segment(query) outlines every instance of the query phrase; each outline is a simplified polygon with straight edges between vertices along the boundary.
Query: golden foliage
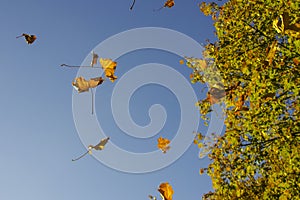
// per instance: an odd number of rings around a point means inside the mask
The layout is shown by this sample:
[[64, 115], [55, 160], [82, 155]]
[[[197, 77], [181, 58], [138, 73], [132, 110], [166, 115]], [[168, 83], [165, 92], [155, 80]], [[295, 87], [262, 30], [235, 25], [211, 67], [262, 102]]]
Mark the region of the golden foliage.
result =
[[158, 190], [160, 193], [161, 197], [165, 200], [172, 200], [172, 195], [173, 197], [174, 192], [171, 185], [167, 182], [163, 183], [161, 183]]
[[83, 92], [89, 91], [90, 88], [94, 88], [101, 84], [104, 80], [100, 77], [93, 78], [87, 81], [88, 80], [86, 80], [82, 77], [77, 77], [75, 80], [75, 82], [72, 82], [73, 87], [80, 93]]
[[157, 141], [158, 141], [157, 147], [162, 150], [163, 153], [166, 153], [170, 148], [169, 143], [170, 145], [170, 140], [169, 140], [166, 138], [159, 137]]
[[117, 78], [118, 77], [114, 75], [117, 64], [117, 62], [115, 62], [110, 59], [104, 59], [100, 58], [100, 63], [103, 69], [104, 69], [105, 75], [107, 77], [112, 81], [110, 82], [114, 82]]

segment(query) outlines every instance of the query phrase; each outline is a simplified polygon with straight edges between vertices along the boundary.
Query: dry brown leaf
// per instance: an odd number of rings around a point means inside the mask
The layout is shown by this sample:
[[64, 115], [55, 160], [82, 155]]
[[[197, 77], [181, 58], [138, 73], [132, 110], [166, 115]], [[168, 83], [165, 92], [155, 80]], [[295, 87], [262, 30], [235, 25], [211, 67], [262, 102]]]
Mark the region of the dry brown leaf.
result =
[[37, 38], [36, 35], [31, 35], [24, 33], [22, 35], [15, 37], [17, 38], [24, 37], [26, 41], [28, 44], [32, 44]]
[[73, 87], [80, 93], [83, 92], [89, 91], [90, 88], [94, 88], [101, 84], [104, 80], [100, 77], [93, 78], [87, 81], [88, 80], [86, 80], [82, 77], [77, 77], [75, 80], [75, 82], [72, 82]]

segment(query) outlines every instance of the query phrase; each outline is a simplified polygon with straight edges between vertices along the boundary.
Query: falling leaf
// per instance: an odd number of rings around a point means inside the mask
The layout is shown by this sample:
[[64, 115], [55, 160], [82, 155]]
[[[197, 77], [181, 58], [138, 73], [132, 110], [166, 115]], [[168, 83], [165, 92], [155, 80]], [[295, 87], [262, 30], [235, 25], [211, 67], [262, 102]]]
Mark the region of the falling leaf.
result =
[[181, 66], [182, 65], [184, 64], [184, 60], [181, 59], [179, 62]]
[[92, 52], [92, 58], [91, 65], [92, 67], [97, 64], [97, 61], [99, 57], [96, 53]]
[[165, 183], [161, 183], [158, 190], [159, 191], [161, 196], [163, 199], [164, 200], [172, 200], [172, 195], [173, 197], [174, 192], [171, 185], [167, 182]]
[[160, 8], [155, 10], [154, 8], [154, 11], [158, 11], [166, 7], [170, 8], [174, 6], [175, 4], [174, 0], [168, 0], [163, 4], [165, 5]]
[[31, 35], [24, 33], [22, 35], [15, 37], [17, 38], [24, 37], [26, 41], [28, 44], [32, 44], [36, 39], [37, 38], [36, 35]]
[[167, 0], [164, 5], [164, 7], [166, 7], [170, 8], [174, 6], [175, 5], [174, 0]]
[[170, 144], [170, 140], [169, 140], [165, 138], [159, 137], [157, 141], [158, 141], [157, 147], [162, 150], [163, 154], [164, 153], [168, 152], [166, 151], [170, 149], [170, 146], [167, 146]]
[[135, 0], [133, 0], [132, 4], [130, 8], [130, 10], [132, 10], [135, 4]]
[[108, 137], [106, 138], [101, 140], [97, 145], [93, 146], [90, 145], [93, 149], [98, 150], [103, 150], [105, 146], [110, 138]]
[[73, 87], [80, 93], [83, 92], [89, 91], [90, 88], [94, 88], [101, 84], [104, 81], [102, 77], [91, 78], [91, 79], [87, 81], [87, 79], [86, 81], [83, 77], [79, 77], [75, 79], [75, 82], [72, 82]]
[[199, 171], [199, 173], [201, 176], [204, 172], [204, 169], [202, 167]]
[[79, 77], [75, 79], [75, 82], [72, 82], [73, 87], [79, 92], [77, 93], [87, 92], [91, 87], [92, 97], [92, 115], [94, 111], [94, 96], [92, 88], [94, 88], [103, 83], [104, 79], [101, 77], [92, 78], [89, 80], [88, 81], [86, 80], [82, 77]]
[[103, 139], [96, 145], [94, 147], [93, 145], [89, 145], [88, 147], [88, 151], [79, 157], [75, 159], [72, 159], [72, 161], [74, 161], [78, 160], [88, 154], [92, 155], [90, 154], [92, 154], [92, 149], [99, 150], [103, 150], [105, 146], [109, 140], [110, 138], [108, 137]]
[[115, 62], [110, 59], [104, 59], [100, 58], [100, 63], [103, 69], [104, 69], [105, 75], [107, 77], [113, 82], [117, 79], [117, 76], [114, 75], [117, 64], [117, 62]]

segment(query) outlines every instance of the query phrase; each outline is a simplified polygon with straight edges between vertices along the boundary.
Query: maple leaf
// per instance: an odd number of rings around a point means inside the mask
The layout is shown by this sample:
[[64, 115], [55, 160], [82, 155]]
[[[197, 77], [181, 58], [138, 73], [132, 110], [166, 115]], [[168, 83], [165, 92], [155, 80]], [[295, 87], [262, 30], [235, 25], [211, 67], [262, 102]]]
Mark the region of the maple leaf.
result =
[[115, 62], [110, 59], [104, 59], [100, 58], [100, 63], [103, 69], [104, 69], [105, 75], [107, 77], [112, 81], [110, 82], [114, 82], [117, 78], [118, 77], [114, 75], [117, 64], [117, 62]]
[[170, 146], [167, 146], [170, 144], [170, 140], [169, 140], [165, 138], [159, 137], [157, 141], [158, 141], [157, 147], [162, 150], [163, 154], [164, 153], [168, 152], [166, 151], [170, 149]]
[[172, 195], [173, 197], [174, 192], [171, 185], [167, 182], [165, 183], [161, 183], [158, 190], [161, 196], [164, 200], [172, 200]]
[[94, 145], [89, 145], [88, 147], [88, 151], [84, 153], [84, 154], [79, 157], [75, 159], [72, 159], [72, 161], [75, 161], [80, 159], [86, 155], [88, 154], [92, 154], [92, 149], [99, 150], [103, 150], [105, 146], [109, 140], [110, 138], [109, 137], [102, 139], [97, 145], [93, 146]]
[[24, 33], [22, 35], [15, 37], [17, 38], [24, 37], [27, 43], [27, 44], [31, 44], [37, 39], [36, 35], [31, 35]]

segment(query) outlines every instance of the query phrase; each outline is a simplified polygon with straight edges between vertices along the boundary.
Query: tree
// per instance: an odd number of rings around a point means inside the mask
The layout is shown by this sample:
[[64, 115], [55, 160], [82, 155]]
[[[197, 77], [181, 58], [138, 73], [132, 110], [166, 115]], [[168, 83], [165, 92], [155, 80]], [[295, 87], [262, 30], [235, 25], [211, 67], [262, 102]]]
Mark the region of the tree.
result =
[[[216, 30], [217, 42], [207, 44], [204, 54], [204, 59], [187, 58], [187, 65], [194, 69], [191, 82], [207, 82], [210, 88], [206, 99], [199, 101], [199, 107], [203, 118], [208, 120], [212, 105], [224, 101], [226, 114], [225, 124], [226, 128], [225, 134], [216, 138], [216, 143], [211, 148], [209, 156], [212, 162], [208, 167], [200, 170], [201, 173], [205, 172], [211, 177], [214, 190], [204, 195], [202, 199], [281, 199], [300, 199], [300, 147], [299, 143], [300, 129], [300, 100], [299, 96], [300, 88], [300, 19], [299, 15], [300, 5], [300, 0], [282, 0], [278, 1], [264, 0], [230, 0], [221, 6], [214, 3], [202, 3], [199, 8], [204, 14], [212, 16]], [[210, 76], [203, 75], [208, 67], [216, 67], [222, 80], [222, 84], [211, 83]], [[200, 145], [202, 141], [197, 141]]]

